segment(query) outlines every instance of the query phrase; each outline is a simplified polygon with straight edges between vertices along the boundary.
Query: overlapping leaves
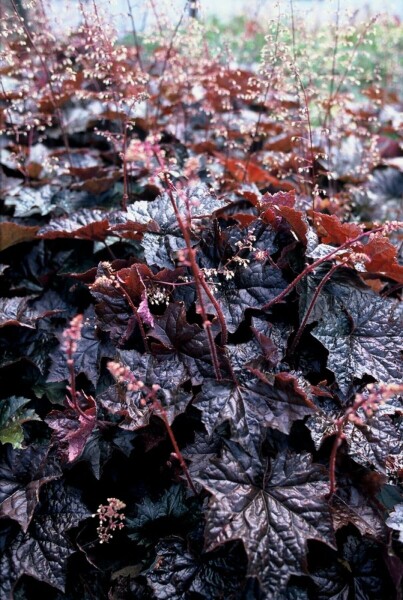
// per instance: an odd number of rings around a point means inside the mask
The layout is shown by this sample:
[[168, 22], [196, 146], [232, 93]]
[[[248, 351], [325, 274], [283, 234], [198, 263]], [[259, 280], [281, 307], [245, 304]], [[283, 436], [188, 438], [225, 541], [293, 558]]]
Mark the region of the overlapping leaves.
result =
[[[381, 202], [388, 200], [392, 218], [399, 218], [399, 133], [390, 120], [386, 129], [395, 139], [382, 140], [392, 161], [377, 168], [371, 182], [356, 177], [335, 146], [328, 161], [319, 158], [329, 145], [312, 131], [318, 158], [301, 178], [301, 132], [294, 129], [300, 100], [272, 91], [262, 100], [255, 72], [202, 65], [197, 85], [189, 86], [188, 76], [171, 81], [170, 56], [178, 69], [181, 55], [174, 47], [155, 49], [155, 62], [136, 79], [143, 57], [128, 48], [112, 57], [111, 83], [118, 85], [116, 74], [131, 73], [133, 80], [117, 92], [130, 101], [145, 90], [145, 72], [152, 82], [147, 116], [129, 123], [125, 105], [115, 111], [99, 100], [111, 92], [106, 79], [84, 76], [92, 59], [82, 31], [53, 56], [70, 62], [75, 77], [61, 82], [57, 119], [44, 76], [21, 45], [18, 50], [22, 62], [13, 85], [21, 86], [23, 102], [44, 126], [39, 143], [34, 128], [28, 145], [16, 138], [7, 107], [3, 113], [10, 129], [0, 167], [6, 194], [0, 226], [0, 348], [5, 352], [0, 364], [0, 548], [0, 588], [2, 597], [35, 598], [33, 578], [60, 590], [58, 597], [93, 597], [187, 600], [289, 598], [397, 598], [402, 571], [397, 558], [402, 502], [396, 484], [402, 474], [402, 401], [394, 398], [393, 408], [363, 411], [345, 423], [336, 449], [337, 424], [369, 381], [398, 382], [402, 376], [401, 241], [397, 225], [379, 226], [388, 216]], [[81, 499], [82, 491], [94, 512], [107, 497], [120, 496], [127, 506], [126, 527], [107, 549], [98, 547], [94, 523], [81, 527], [82, 551], [68, 562], [75, 549], [73, 529], [89, 514]], [[85, 322], [70, 357], [63, 341], [69, 319], [80, 312]], [[341, 147], [361, 158], [363, 146], [358, 136], [346, 135]], [[130, 372], [135, 385], [111, 376], [109, 361]], [[35, 95], [28, 99], [22, 73], [34, 70]], [[336, 492], [328, 498], [329, 463], [334, 462]], [[290, 110], [289, 122], [280, 123], [271, 107]], [[189, 259], [192, 253], [211, 294], [207, 293]], [[252, 139], [242, 126], [244, 116], [257, 126]], [[90, 570], [98, 586], [78, 584]], [[163, 64], [164, 79], [156, 96], [153, 86]], [[66, 570], [78, 585], [64, 592]], [[192, 483], [186, 489], [183, 458], [189, 466]], [[61, 133], [59, 115], [66, 120], [67, 141]], [[0, 94], [1, 104], [14, 100], [7, 90]], [[343, 221], [351, 209], [361, 221]], [[321, 186], [310, 211], [316, 182]], [[125, 125], [125, 148], [118, 148]]]
[[308, 455], [292, 455], [280, 454], [274, 459], [262, 456], [252, 444], [247, 451], [235, 442], [228, 442], [219, 457], [212, 460], [198, 471], [196, 463], [194, 470], [195, 478], [212, 494], [205, 535], [210, 549], [226, 541], [240, 539], [244, 542], [249, 561], [248, 574], [258, 578], [266, 594], [273, 597], [287, 582], [291, 574], [301, 573], [307, 539], [314, 539], [333, 545], [332, 529], [328, 506], [324, 497], [328, 489], [321, 469], [313, 465]]
[[367, 289], [360, 289], [354, 286], [333, 285], [328, 288], [326, 296], [326, 310], [312, 334], [329, 350], [328, 366], [335, 374], [337, 382], [343, 391], [347, 391], [354, 378], [363, 378], [366, 374], [380, 381], [400, 380], [403, 373], [403, 361], [401, 353], [401, 335], [403, 320], [402, 308], [399, 302], [389, 299], [382, 299], [375, 293]]
[[21, 575], [25, 574], [47, 583], [63, 592], [65, 584], [65, 575], [67, 558], [74, 552], [74, 547], [68, 537], [68, 531], [90, 516], [89, 512], [81, 500], [80, 495], [75, 489], [64, 487], [59, 481], [47, 485], [41, 494], [40, 503], [33, 516], [26, 532], [3, 529], [2, 533], [4, 550], [0, 562], [0, 588], [3, 598], [9, 598], [15, 584]]

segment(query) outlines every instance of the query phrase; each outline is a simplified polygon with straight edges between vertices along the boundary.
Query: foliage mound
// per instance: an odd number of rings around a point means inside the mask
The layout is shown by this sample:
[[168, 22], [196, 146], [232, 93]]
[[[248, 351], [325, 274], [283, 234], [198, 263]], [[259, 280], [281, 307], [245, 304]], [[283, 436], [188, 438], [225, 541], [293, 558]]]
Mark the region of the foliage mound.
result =
[[[202, 25], [183, 15], [178, 25], [161, 29], [151, 48], [140, 38], [130, 9], [133, 45], [118, 44], [96, 10], [83, 7], [83, 26], [65, 37], [55, 37], [49, 27], [39, 28], [11, 12], [3, 21], [0, 101], [1, 133], [0, 464], [0, 594], [2, 598], [211, 600], [401, 598], [403, 433], [402, 372], [402, 175], [401, 99], [383, 63], [380, 78], [354, 78], [354, 61], [371, 32], [371, 23], [350, 34], [350, 55], [337, 54], [345, 31], [336, 26], [329, 66], [313, 74], [298, 40], [302, 30], [292, 15], [290, 30], [280, 15], [269, 24], [260, 66], [226, 62], [210, 48]], [[250, 22], [248, 33], [260, 26]]]

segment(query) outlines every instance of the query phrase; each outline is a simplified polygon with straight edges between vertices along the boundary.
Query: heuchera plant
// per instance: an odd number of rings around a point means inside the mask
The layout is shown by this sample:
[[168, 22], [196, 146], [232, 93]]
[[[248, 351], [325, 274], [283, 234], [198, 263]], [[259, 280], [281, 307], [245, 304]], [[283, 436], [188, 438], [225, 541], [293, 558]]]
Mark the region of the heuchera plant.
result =
[[[337, 42], [330, 91], [316, 100], [325, 117], [316, 127], [310, 84], [299, 68], [296, 43], [291, 51], [294, 66], [281, 69], [281, 19], [267, 39], [274, 44], [263, 56], [262, 72], [226, 66], [208, 52], [200, 25], [183, 17], [160, 46], [141, 46], [131, 10], [134, 46], [114, 45], [98, 14], [81, 5], [84, 25], [65, 40], [24, 21], [16, 6], [5, 19], [7, 56], [1, 64], [0, 110], [3, 126], [1, 142], [0, 301], [0, 594], [1, 598], [213, 600], [401, 599], [403, 434], [401, 255], [402, 138], [394, 114], [403, 105], [396, 91], [385, 88], [381, 97], [369, 86], [370, 105], [345, 99], [344, 80], [337, 80]], [[360, 169], [342, 163], [347, 143], [364, 156]]]

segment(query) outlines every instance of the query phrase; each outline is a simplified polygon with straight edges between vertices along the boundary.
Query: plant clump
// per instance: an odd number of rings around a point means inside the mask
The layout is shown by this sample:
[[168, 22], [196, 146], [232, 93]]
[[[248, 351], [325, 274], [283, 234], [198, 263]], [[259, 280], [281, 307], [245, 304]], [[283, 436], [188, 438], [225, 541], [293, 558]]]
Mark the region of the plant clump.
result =
[[129, 37], [119, 38], [97, 4], [79, 2], [80, 26], [56, 35], [42, 1], [21, 5], [13, 1], [3, 13], [0, 35], [0, 392], [0, 597], [27, 600], [35, 597], [66, 598], [209, 600], [377, 598], [399, 600], [402, 576], [403, 376], [402, 343], [402, 97], [393, 47], [398, 52], [401, 25], [382, 18], [347, 26], [338, 14], [332, 29], [305, 27], [294, 10], [270, 15], [270, 21], [233, 19], [217, 47], [221, 24], [196, 20], [197, 8], [191, 1], [175, 21], [164, 17], [150, 0], [156, 31], [145, 33], [128, 1]]

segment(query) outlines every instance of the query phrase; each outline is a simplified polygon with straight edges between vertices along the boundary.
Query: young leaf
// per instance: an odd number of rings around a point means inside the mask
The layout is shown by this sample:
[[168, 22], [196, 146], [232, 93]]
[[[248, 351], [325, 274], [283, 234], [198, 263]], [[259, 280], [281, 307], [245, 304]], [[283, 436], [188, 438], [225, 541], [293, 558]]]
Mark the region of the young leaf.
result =
[[397, 248], [385, 237], [379, 234], [373, 236], [362, 248], [362, 250], [370, 260], [364, 264], [367, 272], [380, 274], [382, 276], [389, 277], [398, 282], [403, 284], [403, 266], [398, 263], [397, 254]]
[[24, 440], [24, 434], [22, 426], [24, 422], [35, 420], [40, 420], [39, 416], [32, 409], [24, 408], [30, 401], [29, 399], [23, 398], [12, 397], [0, 402], [0, 442], [3, 444], [9, 443], [15, 448], [21, 448]]
[[359, 225], [350, 223], [342, 223], [336, 215], [329, 215], [312, 211], [312, 218], [316, 229], [321, 238], [322, 243], [340, 245], [344, 243], [348, 240], [356, 237], [364, 231]]
[[95, 402], [91, 396], [85, 396], [86, 407], [82, 408], [74, 405], [70, 401], [68, 406], [64, 411], [54, 410], [49, 413], [45, 420], [46, 422], [53, 430], [52, 441], [57, 444], [60, 454], [70, 463], [80, 456], [96, 424], [96, 406]]

